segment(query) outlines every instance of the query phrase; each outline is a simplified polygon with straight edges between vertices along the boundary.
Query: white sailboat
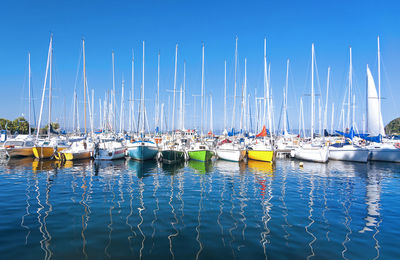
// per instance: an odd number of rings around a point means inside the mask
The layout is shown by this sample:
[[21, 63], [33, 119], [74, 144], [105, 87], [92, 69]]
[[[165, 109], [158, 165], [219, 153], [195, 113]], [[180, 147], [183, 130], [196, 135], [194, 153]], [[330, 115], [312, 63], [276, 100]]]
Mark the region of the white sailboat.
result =
[[[379, 37], [377, 38], [378, 44], [378, 87], [379, 95], [378, 95], [372, 75], [370, 70], [367, 65], [367, 132], [372, 136], [385, 136], [385, 132], [383, 124], [381, 109], [381, 105], [380, 86], [380, 58]], [[372, 143], [368, 148], [370, 152], [369, 160], [376, 161], [396, 162], [400, 162], [400, 149], [396, 147], [396, 144], [389, 142], [385, 141], [385, 139], [382, 139], [382, 143]]]
[[[353, 143], [343, 142], [345, 143], [335, 143], [329, 147], [329, 159], [336, 160], [346, 161], [363, 162], [367, 163], [369, 154], [369, 150], [364, 147], [362, 147]], [[350, 47], [350, 56], [349, 75], [348, 98], [348, 111], [347, 115], [348, 119], [348, 122], [350, 122], [350, 98], [352, 95], [352, 52]], [[354, 119], [355, 115], [354, 112], [354, 101], [353, 104], [353, 120], [351, 124], [352, 130], [355, 124]], [[328, 72], [327, 90], [329, 88], [329, 70]], [[326, 119], [324, 125], [324, 129], [326, 129]], [[325, 111], [325, 118], [326, 116], [326, 109]]]
[[291, 153], [293, 157], [297, 158], [297, 159], [324, 163], [328, 161], [328, 157], [329, 151], [327, 147], [323, 144], [318, 143], [314, 142], [314, 104], [315, 100], [314, 91], [314, 44], [312, 44], [312, 54], [311, 85], [311, 100], [312, 98], [311, 107], [311, 143], [304, 144], [295, 150]]

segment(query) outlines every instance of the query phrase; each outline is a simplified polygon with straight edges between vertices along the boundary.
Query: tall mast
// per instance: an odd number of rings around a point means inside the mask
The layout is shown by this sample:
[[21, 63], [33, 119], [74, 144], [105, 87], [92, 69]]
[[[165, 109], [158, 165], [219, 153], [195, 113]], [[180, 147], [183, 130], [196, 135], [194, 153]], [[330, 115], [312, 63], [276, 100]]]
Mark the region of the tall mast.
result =
[[226, 130], [227, 118], [226, 103], [226, 59], [224, 63], [225, 67], [224, 80], [224, 130]]
[[[266, 51], [266, 38], [264, 38], [264, 102], [263, 119], [263, 123], [265, 126], [266, 122], [266, 115], [267, 103], [269, 107], [268, 91], [267, 84], [267, 68]], [[272, 130], [270, 127], [270, 122], [269, 125], [270, 131]]]
[[330, 67], [328, 67], [327, 80], [327, 81], [326, 98], [324, 114], [324, 120], [323, 129], [326, 130], [327, 128], [327, 113], [328, 103], [329, 89], [330, 73]]
[[160, 50], [158, 53], [158, 62], [157, 79], [157, 90], [156, 107], [156, 127], [159, 127], [160, 119], [160, 113], [159, 92], [160, 74]]
[[243, 97], [243, 111], [244, 127], [245, 133], [247, 130], [247, 124], [246, 126], [247, 120], [247, 86], [247, 58], [245, 58], [245, 67], [244, 84], [244, 89], [242, 99]]
[[334, 116], [334, 103], [332, 103], [332, 107], [331, 118], [331, 132], [330, 130], [331, 134], [333, 134], [333, 130]]
[[178, 44], [176, 44], [175, 61], [174, 79], [173, 99], [172, 116], [172, 131], [176, 130], [175, 129], [175, 124], [174, 126], [175, 120], [175, 106], [176, 92], [177, 68], [177, 62], [178, 48]]
[[142, 124], [141, 128], [142, 126], [141, 132], [144, 133], [145, 123], [145, 110], [144, 93], [144, 85], [145, 81], [144, 74], [145, 56], [145, 43], [143, 40], [143, 58], [142, 79], [142, 89], [141, 98], [142, 98], [141, 103], [142, 107], [141, 110], [142, 116], [141, 115]]
[[314, 42], [312, 45], [312, 58], [311, 81], [311, 140], [315, 139], [314, 138], [314, 103], [315, 99], [314, 94]]
[[82, 42], [83, 50], [83, 74], [84, 80], [83, 78], [84, 84], [84, 114], [85, 132], [85, 136], [87, 133], [86, 114], [86, 76], [85, 59], [85, 41], [83, 38]]
[[31, 134], [31, 68], [30, 57], [30, 53], [28, 53], [28, 92], [29, 92], [28, 96], [29, 101], [28, 116], [28, 122], [29, 128], [28, 126], [29, 137]]
[[112, 122], [111, 122], [113, 130], [115, 131], [116, 129], [115, 113], [116, 111], [115, 94], [115, 66], [114, 55], [114, 51], [112, 51], [112, 57], [113, 81], [113, 88], [111, 101], [112, 105]]
[[287, 61], [286, 82], [286, 84], [284, 92], [284, 111], [283, 121], [284, 135], [288, 134], [287, 133], [287, 100], [288, 82], [289, 64], [289, 58]]
[[349, 51], [350, 53], [350, 58], [349, 75], [349, 80], [348, 95], [348, 99], [347, 116], [347, 120], [346, 125], [347, 123], [347, 128], [351, 129], [350, 128], [350, 115], [351, 105], [352, 87], [352, 51], [351, 46]]
[[132, 119], [131, 124], [131, 131], [133, 131], [133, 126], [135, 123], [134, 117], [135, 115], [135, 107], [134, 90], [134, 52], [132, 48], [132, 57], [131, 80], [131, 114]]
[[273, 113], [272, 93], [272, 89], [270, 89], [270, 69], [271, 67], [269, 63], [268, 70], [267, 72], [266, 52], [266, 39], [265, 37], [264, 46], [264, 54], [265, 72], [264, 70], [265, 76], [264, 80], [265, 78], [266, 94], [266, 98], [265, 102], [267, 103], [267, 107], [268, 125], [269, 125], [271, 144], [272, 142], [272, 134], [274, 131], [274, 124], [273, 119], [271, 114]]
[[377, 38], [378, 57], [378, 102], [379, 106], [378, 104], [379, 121], [378, 126], [379, 124], [379, 135], [381, 132], [381, 122], [382, 120], [381, 115], [382, 117], [381, 110], [381, 81], [380, 58], [380, 44], [379, 35]]
[[50, 138], [51, 128], [51, 118], [52, 98], [52, 61], [53, 49], [51, 44], [50, 56], [49, 73], [49, 121], [48, 134], [48, 138]]
[[201, 88], [201, 135], [203, 135], [203, 131], [204, 111], [204, 42], [202, 45], [202, 71]]
[[213, 106], [212, 101], [212, 95], [210, 95], [210, 131], [213, 132], [213, 111], [212, 104]]
[[235, 125], [235, 120], [236, 104], [236, 100], [237, 82], [237, 61], [238, 43], [238, 38], [236, 35], [235, 44], [235, 67], [234, 84], [234, 101], [233, 108], [232, 125], [231, 123], [232, 129], [233, 129]]
[[124, 129], [123, 129], [124, 127], [124, 123], [123, 125], [124, 119], [124, 83], [125, 83], [123, 79], [122, 81], [122, 85], [121, 98], [120, 115], [120, 133], [122, 133]]
[[179, 128], [182, 129], [183, 129], [183, 87], [181, 83], [180, 88], [180, 103], [179, 118], [180, 124]]
[[183, 103], [182, 120], [182, 130], [186, 129], [185, 128], [184, 123], [185, 125], [185, 108], [186, 100], [185, 102], [186, 96], [186, 61], [184, 61], [184, 74], [183, 91]]

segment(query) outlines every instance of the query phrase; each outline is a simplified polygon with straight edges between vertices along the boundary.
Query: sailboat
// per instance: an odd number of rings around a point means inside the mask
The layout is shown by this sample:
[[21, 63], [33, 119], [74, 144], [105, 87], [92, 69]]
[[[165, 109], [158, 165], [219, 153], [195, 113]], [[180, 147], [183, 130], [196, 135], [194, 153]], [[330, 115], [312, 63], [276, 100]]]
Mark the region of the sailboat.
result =
[[[35, 146], [32, 148], [35, 158], [40, 159], [47, 159], [53, 157], [55, 153], [63, 150], [69, 147], [64, 140], [58, 137], [50, 138], [52, 128], [51, 123], [51, 113], [52, 105], [51, 107], [52, 95], [52, 53], [53, 55], [52, 42], [53, 39], [51, 35], [49, 46], [45, 77], [43, 89], [41, 102], [41, 106], [39, 120], [37, 127], [37, 131], [36, 140]], [[46, 140], [39, 140], [39, 136], [40, 128], [42, 117], [46, 88], [48, 76], [49, 76], [49, 106], [48, 127], [47, 132], [48, 130], [48, 135]]]
[[320, 143], [314, 142], [314, 104], [315, 100], [314, 89], [314, 44], [312, 44], [312, 53], [311, 86], [311, 100], [312, 98], [311, 107], [311, 142], [303, 144], [303, 145], [291, 152], [291, 155], [296, 158], [302, 160], [325, 163], [328, 161], [328, 157], [329, 153], [328, 147]]
[[[348, 134], [341, 133], [345, 136], [345, 142], [340, 142], [329, 146], [329, 159], [336, 160], [346, 161], [363, 162], [367, 163], [369, 154], [369, 150], [356, 144], [353, 140], [354, 136], [354, 131], [353, 129], [354, 125], [355, 109], [355, 105], [353, 101], [353, 121], [351, 125], [350, 133]], [[348, 122], [350, 122], [350, 104], [352, 88], [352, 52], [350, 47], [350, 63], [349, 70], [348, 103]], [[328, 82], [327, 84], [329, 88], [329, 69], [328, 72]], [[346, 141], [348, 137], [351, 141], [351, 143]], [[326, 112], [325, 114], [325, 121], [326, 119]], [[324, 123], [325, 127], [327, 125]]]
[[28, 53], [28, 82], [29, 88], [28, 86], [29, 97], [28, 128], [29, 135], [19, 135], [12, 139], [9, 139], [4, 142], [3, 147], [8, 157], [12, 158], [15, 157], [33, 157], [33, 151], [32, 149], [34, 145], [34, 141], [31, 135], [31, 122], [30, 118], [31, 114], [31, 72], [30, 53]]
[[[267, 139], [267, 131], [265, 126], [264, 125], [262, 131], [258, 134], [252, 144], [248, 146], [247, 155], [249, 160], [254, 160], [268, 162], [273, 162], [275, 159], [275, 154], [274, 149], [272, 143], [272, 141]], [[262, 137], [262, 140], [258, 140], [259, 137]]]
[[[252, 144], [249, 145], [247, 153], [248, 159], [269, 162], [275, 161], [275, 153], [273, 143], [272, 131], [270, 135], [269, 141], [267, 138], [267, 131], [265, 125], [264, 125], [262, 130], [256, 137]], [[269, 129], [272, 130], [271, 123], [272, 123], [271, 116], [270, 98], [269, 93], [270, 93], [269, 84], [269, 77], [267, 73], [266, 47], [266, 39], [264, 39], [264, 97], [265, 97], [264, 101], [264, 105], [267, 105], [268, 109], [267, 114], [268, 112], [268, 117]], [[262, 142], [256, 139], [262, 136]]]
[[[209, 145], [205, 143], [201, 136], [200, 140], [199, 140], [193, 144], [191, 144], [191, 146], [188, 152], [190, 159], [198, 161], [209, 161], [214, 156], [214, 152], [210, 149]], [[201, 93], [201, 135], [203, 135], [203, 123], [204, 95], [204, 43], [202, 46], [202, 72]]]
[[216, 153], [219, 159], [230, 161], [239, 162], [244, 160], [246, 156], [246, 149], [236, 140], [230, 141], [232, 140], [226, 139], [217, 144]]
[[134, 141], [128, 145], [128, 154], [132, 159], [142, 161], [147, 160], [151, 160], [155, 158], [158, 152], [158, 145], [145, 136], [145, 118], [146, 116], [144, 98], [144, 68], [145, 48], [145, 44], [143, 40], [143, 61], [142, 76], [141, 97], [141, 101], [139, 115], [139, 122], [140, 126], [137, 128], [141, 130], [140, 131], [138, 140]]
[[[67, 161], [85, 159], [93, 158], [94, 152], [94, 144], [85, 139], [78, 141], [72, 143], [72, 144], [69, 148], [62, 151], [56, 153], [55, 156], [56, 160]], [[85, 51], [85, 42], [86, 41], [82, 40], [83, 60], [83, 70], [84, 92], [84, 114], [85, 132], [85, 136], [87, 135], [86, 112], [86, 100], [87, 87], [86, 74]]]
[[[170, 164], [184, 161], [186, 157], [186, 152], [184, 146], [179, 138], [177, 138], [175, 128], [175, 113], [176, 93], [177, 71], [178, 44], [176, 44], [175, 60], [174, 77], [173, 101], [172, 114], [172, 140], [166, 140], [163, 144], [160, 153], [159, 158], [162, 162]], [[181, 97], [181, 105], [180, 112], [181, 127], [183, 130], [183, 97], [182, 86], [180, 91]], [[158, 83], [159, 81], [159, 72], [158, 74]], [[158, 69], [159, 67], [159, 61], [158, 63]], [[184, 83], [185, 81], [185, 75], [184, 77]]]
[[[373, 77], [367, 64], [367, 132], [370, 136], [379, 138], [367, 138], [372, 141], [368, 147], [370, 153], [369, 160], [376, 161], [396, 162], [400, 162], [400, 148], [397, 143], [390, 142], [381, 137], [385, 136], [385, 132], [383, 124], [381, 108], [380, 83], [380, 50], [379, 37], [377, 38], [378, 50], [378, 89], [379, 95], [377, 92]], [[377, 140], [372, 140], [374, 139], [379, 139]]]

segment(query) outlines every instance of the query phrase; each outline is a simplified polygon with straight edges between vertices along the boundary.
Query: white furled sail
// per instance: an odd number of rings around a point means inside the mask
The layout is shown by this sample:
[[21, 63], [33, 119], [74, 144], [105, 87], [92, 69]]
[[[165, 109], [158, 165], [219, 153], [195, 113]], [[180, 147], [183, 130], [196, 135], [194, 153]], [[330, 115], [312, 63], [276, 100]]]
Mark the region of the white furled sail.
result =
[[374, 81], [373, 77], [370, 70], [367, 65], [367, 132], [372, 136], [376, 136], [380, 134], [383, 136], [386, 134], [384, 129], [381, 111], [379, 99]]

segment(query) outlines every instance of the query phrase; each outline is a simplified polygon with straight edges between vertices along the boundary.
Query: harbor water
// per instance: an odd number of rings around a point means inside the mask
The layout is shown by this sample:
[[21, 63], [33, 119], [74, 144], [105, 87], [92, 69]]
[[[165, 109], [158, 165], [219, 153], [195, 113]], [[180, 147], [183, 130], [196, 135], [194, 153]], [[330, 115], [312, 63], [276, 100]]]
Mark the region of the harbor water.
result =
[[152, 161], [143, 163], [130, 160], [122, 160], [111, 162], [82, 161], [61, 163], [53, 161], [35, 161], [31, 159], [13, 159], [0, 161], [0, 259], [230, 259], [400, 259], [400, 229], [399, 223], [400, 201], [400, 165], [385, 163], [350, 163], [330, 161], [326, 164], [306, 162], [301, 168], [298, 161], [278, 158], [275, 164], [253, 161], [246, 163], [234, 163], [220, 160], [208, 163], [190, 161], [184, 164], [164, 165]]

